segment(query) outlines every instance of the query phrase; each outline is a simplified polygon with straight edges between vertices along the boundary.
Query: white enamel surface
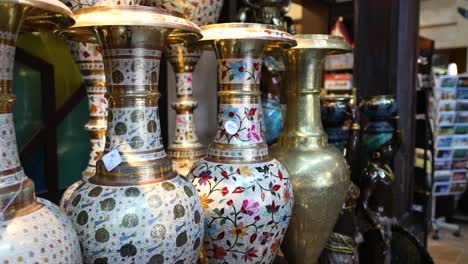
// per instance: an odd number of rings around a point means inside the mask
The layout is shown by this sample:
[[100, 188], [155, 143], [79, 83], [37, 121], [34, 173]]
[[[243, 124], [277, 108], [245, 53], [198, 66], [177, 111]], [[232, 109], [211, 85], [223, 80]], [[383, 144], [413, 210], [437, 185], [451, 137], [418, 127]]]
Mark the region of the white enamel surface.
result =
[[42, 208], [29, 214], [0, 223], [0, 262], [12, 264], [15, 263], [38, 263], [71, 264], [81, 264], [82, 262], [78, 238], [72, 226], [71, 222], [63, 212], [56, 206], [45, 200], [39, 199], [37, 200], [45, 205]]
[[180, 175], [172, 179], [157, 183], [134, 186], [100, 186], [87, 182], [75, 191], [68, 204], [66, 210], [74, 225], [83, 246], [83, 256], [86, 263], [164, 263], [196, 263], [198, 256], [203, 234], [203, 218], [201, 205], [195, 190], [191, 184]]
[[209, 263], [272, 263], [286, 231], [292, 214], [293, 204], [292, 186], [286, 169], [276, 160], [266, 162], [247, 164], [227, 164], [211, 162], [203, 159], [194, 165], [189, 175], [201, 198], [205, 213], [205, 231], [204, 244]]

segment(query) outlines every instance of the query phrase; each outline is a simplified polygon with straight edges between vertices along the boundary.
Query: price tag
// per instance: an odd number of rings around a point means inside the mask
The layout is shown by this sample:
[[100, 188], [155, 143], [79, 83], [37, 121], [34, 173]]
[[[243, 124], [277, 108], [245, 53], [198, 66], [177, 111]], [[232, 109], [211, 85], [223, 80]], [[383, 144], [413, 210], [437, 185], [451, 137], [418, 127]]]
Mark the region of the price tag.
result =
[[231, 121], [233, 120], [229, 120], [225, 122], [224, 127], [227, 133], [232, 135], [236, 133], [237, 133], [238, 129], [238, 127], [236, 123], [237, 122]]
[[122, 159], [119, 153], [118, 149], [113, 149], [113, 150], [106, 154], [102, 156], [102, 160], [108, 172], [112, 170], [121, 163], [122, 163]]

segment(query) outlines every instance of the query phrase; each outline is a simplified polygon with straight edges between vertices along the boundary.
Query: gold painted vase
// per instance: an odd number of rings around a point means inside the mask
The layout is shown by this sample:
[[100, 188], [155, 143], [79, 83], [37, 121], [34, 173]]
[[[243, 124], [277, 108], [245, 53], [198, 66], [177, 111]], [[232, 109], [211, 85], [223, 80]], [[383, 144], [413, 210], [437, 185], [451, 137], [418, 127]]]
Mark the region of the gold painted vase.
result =
[[[113, 7], [96, 7], [81, 9], [74, 13], [77, 23], [69, 34], [82, 40], [96, 38], [101, 48], [105, 69], [109, 103], [106, 143], [103, 157], [98, 161], [96, 174], [79, 186], [70, 199], [65, 211], [72, 221], [80, 239], [85, 263], [195, 263], [198, 257], [203, 233], [202, 205], [192, 184], [172, 170], [171, 162], [163, 147], [158, 109], [158, 80], [160, 59], [163, 48], [174, 31], [179, 39], [185, 36], [196, 39], [200, 38], [200, 30], [196, 25], [176, 14], [156, 8], [139, 6], [115, 6]], [[121, 162], [114, 163], [115, 167], [109, 167], [112, 162], [103, 163], [108, 157], [110, 161], [121, 158]]]
[[[176, 88], [176, 92], [177, 100], [171, 104], [172, 108], [176, 111], [176, 116], [174, 133], [171, 144], [168, 148], [168, 153], [171, 158], [174, 169], [179, 173], [186, 176], [194, 163], [204, 157], [206, 153], [206, 147], [200, 143], [197, 134], [194, 116], [194, 111], [199, 104], [193, 97], [193, 71], [198, 61], [202, 54], [202, 50], [194, 45], [180, 44], [170, 44], [166, 46], [165, 53], [175, 72]], [[159, 7], [173, 11], [184, 12], [190, 20], [199, 26], [215, 23], [218, 19], [223, 4], [223, 0], [204, 0], [200, 1], [178, 0], [169, 2], [164, 0], [150, 0], [148, 5]]]
[[12, 109], [12, 104], [15, 99], [12, 91], [13, 73], [17, 34], [21, 31], [49, 31], [72, 25], [74, 21], [70, 10], [60, 2], [54, 0], [34, 1], [1, 0], [0, 5], [0, 235], [0, 263], [82, 263], [78, 238], [69, 219], [56, 205], [35, 196], [34, 184], [25, 174], [20, 163], [17, 148]]
[[265, 48], [270, 45], [295, 45], [295, 39], [289, 34], [269, 25], [240, 23], [210, 25], [202, 27], [203, 41], [210, 42], [214, 48], [218, 61], [218, 126], [216, 135], [209, 147], [207, 157], [194, 164], [189, 175], [201, 198], [204, 210], [205, 233], [204, 240], [205, 255], [207, 263], [272, 263], [286, 231], [292, 211], [293, 199], [292, 188], [288, 172], [278, 161], [269, 157], [261, 120], [261, 107], [259, 86], [262, 61]]
[[295, 198], [294, 208], [290, 226], [286, 235], [282, 249], [289, 263], [312, 263], [316, 262], [325, 243], [333, 228], [345, 199], [349, 183], [349, 170], [342, 153], [337, 149], [327, 143], [327, 137], [321, 124], [319, 95], [322, 82], [322, 76], [325, 55], [347, 51], [352, 48], [339, 37], [324, 35], [295, 35], [298, 45], [288, 51], [287, 67], [288, 71], [288, 96], [286, 122], [278, 143], [272, 147], [272, 156], [278, 159], [290, 171]]

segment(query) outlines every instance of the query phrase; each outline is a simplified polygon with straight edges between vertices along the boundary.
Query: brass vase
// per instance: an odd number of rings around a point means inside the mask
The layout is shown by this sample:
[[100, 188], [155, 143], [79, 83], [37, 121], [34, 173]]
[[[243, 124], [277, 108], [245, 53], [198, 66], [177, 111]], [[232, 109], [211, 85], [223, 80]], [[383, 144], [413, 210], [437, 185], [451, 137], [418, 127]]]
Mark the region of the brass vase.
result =
[[260, 93], [259, 89], [260, 73], [264, 51], [267, 46], [284, 44], [288, 46], [295, 45], [295, 39], [289, 34], [269, 25], [241, 23], [230, 23], [202, 26], [203, 42], [210, 42], [215, 51], [218, 61], [218, 126], [216, 136], [209, 146], [207, 157], [194, 164], [189, 175], [201, 198], [204, 210], [205, 231], [204, 244], [207, 263], [240, 263], [246, 261], [250, 263], [272, 263], [287, 228], [292, 210], [293, 200], [292, 188], [288, 172], [278, 161], [268, 156], [268, 150], [262, 131]]
[[[175, 72], [176, 76], [176, 92], [177, 100], [171, 104], [172, 108], [176, 111], [176, 116], [174, 133], [171, 144], [168, 148], [168, 153], [171, 158], [174, 169], [179, 173], [186, 176], [194, 163], [204, 157], [206, 153], [206, 147], [200, 143], [197, 135], [194, 112], [199, 103], [193, 97], [193, 71], [198, 61], [202, 54], [202, 50], [197, 46], [186, 44], [168, 44], [165, 50], [165, 53]], [[187, 0], [178, 0], [169, 2], [162, 0], [149, 0], [150, 5], [174, 11], [184, 12], [192, 22], [200, 26], [214, 23], [218, 20], [223, 2], [223, 0], [204, 0], [195, 2]]]
[[[202, 206], [192, 184], [172, 170], [171, 162], [163, 147], [158, 109], [158, 83], [159, 65], [163, 47], [169, 40], [196, 39], [200, 38], [200, 29], [195, 25], [178, 14], [151, 7], [135, 6], [105, 6], [80, 9], [74, 13], [77, 23], [69, 32], [70, 36], [78, 38], [83, 41], [96, 39], [101, 47], [105, 69], [109, 103], [106, 143], [103, 157], [98, 161], [96, 174], [79, 186], [70, 199], [66, 211], [73, 223], [82, 244], [83, 255], [85, 263], [195, 263], [198, 257], [203, 233]], [[122, 159], [111, 168], [107, 158], [111, 160]]]
[[12, 109], [12, 104], [15, 99], [12, 91], [13, 73], [17, 34], [21, 31], [48, 31], [70, 26], [74, 23], [71, 11], [61, 3], [55, 0], [41, 1], [29, 1], [1, 0], [0, 5], [0, 223], [0, 263], [82, 263], [79, 242], [71, 222], [64, 213], [60, 211], [58, 207], [47, 201], [36, 197], [35, 193], [34, 184], [25, 174], [20, 163], [17, 148]]
[[333, 146], [329, 145], [321, 123], [319, 94], [322, 83], [322, 75], [325, 55], [349, 51], [352, 48], [339, 37], [327, 35], [295, 35], [298, 45], [288, 51], [288, 98], [286, 123], [279, 139], [279, 143], [272, 146], [272, 156], [278, 159], [288, 170], [291, 176], [295, 199], [293, 214], [290, 225], [283, 244], [282, 249], [289, 263], [315, 263], [331, 232], [344, 202], [349, 184], [349, 170], [342, 153]]

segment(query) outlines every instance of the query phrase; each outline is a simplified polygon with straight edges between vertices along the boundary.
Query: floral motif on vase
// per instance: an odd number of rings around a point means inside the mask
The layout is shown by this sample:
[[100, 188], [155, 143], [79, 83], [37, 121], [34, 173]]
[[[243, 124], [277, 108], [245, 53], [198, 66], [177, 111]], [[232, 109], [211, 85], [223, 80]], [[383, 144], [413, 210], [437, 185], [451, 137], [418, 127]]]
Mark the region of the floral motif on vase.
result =
[[247, 59], [224, 59], [218, 60], [218, 80], [220, 84], [260, 84], [260, 76], [262, 64], [262, 59], [245, 58]]
[[218, 129], [215, 138], [215, 142], [229, 144], [254, 144], [263, 142], [261, 115], [261, 104], [219, 104], [218, 121]]
[[206, 254], [210, 263], [272, 263], [287, 228], [292, 213], [293, 203], [292, 186], [286, 170], [279, 162], [273, 159], [267, 162], [248, 164], [226, 164], [208, 161], [203, 159], [195, 164], [189, 175], [193, 177], [192, 182], [199, 193], [205, 213], [205, 233], [204, 242]]

